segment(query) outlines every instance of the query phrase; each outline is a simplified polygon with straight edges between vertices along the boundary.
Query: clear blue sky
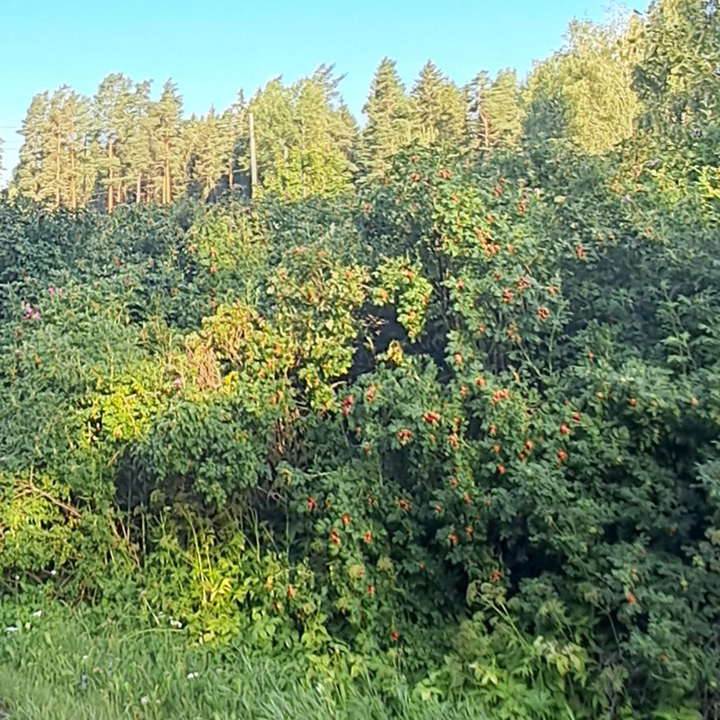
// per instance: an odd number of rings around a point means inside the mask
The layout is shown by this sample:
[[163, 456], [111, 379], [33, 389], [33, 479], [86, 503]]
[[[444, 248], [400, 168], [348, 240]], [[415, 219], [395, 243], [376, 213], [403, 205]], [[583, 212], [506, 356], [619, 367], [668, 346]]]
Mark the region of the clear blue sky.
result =
[[[243, 88], [247, 98], [258, 87], [279, 74], [288, 82], [312, 72], [320, 63], [335, 63], [337, 71], [347, 75], [340, 89], [358, 120], [374, 70], [383, 56], [392, 57], [408, 87], [428, 58], [459, 83], [467, 82], [477, 71], [514, 67], [524, 76], [535, 59], [542, 59], [560, 46], [568, 23], [573, 17], [602, 20], [608, 0], [299, 0], [27, 0], [1, 0], [0, 5], [0, 135], [5, 139], [5, 167], [14, 166], [21, 138], [15, 134], [35, 93], [67, 84], [84, 94], [93, 94], [102, 78], [112, 72], [123, 72], [136, 80], [153, 79], [156, 92], [170, 76], [183, 94], [186, 113], [204, 113], [212, 103], [221, 110], [233, 102], [238, 88]], [[626, 5], [644, 12], [646, 2], [630, 2]]]

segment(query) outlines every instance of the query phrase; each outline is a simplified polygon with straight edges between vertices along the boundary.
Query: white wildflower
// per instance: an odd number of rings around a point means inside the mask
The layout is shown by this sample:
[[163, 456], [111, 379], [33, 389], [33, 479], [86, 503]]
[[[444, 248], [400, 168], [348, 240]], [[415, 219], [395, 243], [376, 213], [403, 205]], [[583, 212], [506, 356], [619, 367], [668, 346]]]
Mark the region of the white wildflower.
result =
[[187, 678], [189, 679], [193, 679], [199, 677], [199, 673], [197, 672], [191, 672], [187, 674]]
[[7, 634], [10, 635], [17, 632], [18, 631], [18, 627], [14, 626], [9, 626], [11, 627], [7, 627], [6, 630]]
[[140, 699], [140, 703], [144, 706], [148, 704], [149, 702], [149, 698], [148, 696], [144, 696]]
[[39, 610], [32, 613], [32, 616], [36, 618], [40, 618], [42, 615], [42, 610]]

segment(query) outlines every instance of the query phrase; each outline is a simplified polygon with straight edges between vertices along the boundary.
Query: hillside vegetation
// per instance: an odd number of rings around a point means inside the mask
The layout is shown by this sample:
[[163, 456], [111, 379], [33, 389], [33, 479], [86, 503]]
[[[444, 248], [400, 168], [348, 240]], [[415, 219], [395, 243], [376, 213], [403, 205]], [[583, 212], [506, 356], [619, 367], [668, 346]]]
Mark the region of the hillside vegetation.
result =
[[[0, 204], [0, 702], [11, 717], [348, 717], [568, 719], [717, 718], [720, 713], [720, 39], [716, 7], [698, 0], [667, 0], [651, 7], [647, 17], [619, 28], [575, 26], [566, 47], [529, 77], [513, 140], [466, 145], [449, 137], [410, 135], [385, 155], [387, 131], [405, 133], [412, 112], [375, 131], [371, 121], [353, 146], [357, 165], [341, 169], [318, 162], [335, 180], [305, 185], [265, 164], [265, 183], [250, 200], [238, 191], [178, 198], [165, 184], [159, 202], [134, 202], [111, 189], [96, 203], [26, 197], [18, 169], [16, 186]], [[626, 79], [631, 121], [599, 147], [597, 132], [613, 109], [590, 75], [595, 57]]]

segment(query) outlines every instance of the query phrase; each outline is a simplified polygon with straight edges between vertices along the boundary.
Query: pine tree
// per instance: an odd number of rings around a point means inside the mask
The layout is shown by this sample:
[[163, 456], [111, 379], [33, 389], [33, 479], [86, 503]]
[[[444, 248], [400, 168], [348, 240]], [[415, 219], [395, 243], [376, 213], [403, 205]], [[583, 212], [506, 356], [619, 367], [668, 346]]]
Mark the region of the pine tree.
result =
[[151, 104], [150, 95], [151, 81], [147, 81], [136, 84], [133, 92], [128, 100], [128, 108], [129, 130], [123, 147], [123, 160], [124, 174], [127, 178], [128, 186], [128, 197], [131, 189], [134, 195], [134, 201], [139, 204], [143, 198], [143, 192], [151, 181], [152, 169], [152, 118], [150, 112]]
[[62, 86], [49, 99], [47, 94], [36, 96], [21, 131], [25, 138], [17, 180], [18, 189], [38, 201], [51, 201], [54, 207], [67, 206], [74, 210], [86, 203], [92, 193], [95, 166], [92, 150], [92, 138], [93, 128], [89, 101], [66, 86]]
[[467, 106], [468, 110], [467, 115], [466, 134], [470, 148], [487, 150], [495, 146], [511, 146], [517, 142], [522, 130], [519, 88], [515, 70], [501, 70], [493, 82], [486, 71], [481, 71], [466, 87]]
[[226, 170], [226, 159], [227, 155], [224, 143], [222, 120], [212, 106], [206, 117], [199, 119], [193, 118], [186, 124], [185, 131], [191, 146], [191, 160], [193, 185], [197, 187], [197, 192], [203, 201], [207, 200]]
[[24, 138], [19, 153], [19, 162], [15, 170], [13, 178], [13, 184], [19, 193], [36, 202], [41, 202], [47, 198], [47, 188], [44, 187], [42, 179], [44, 160], [44, 137], [47, 131], [49, 104], [49, 94], [48, 91], [35, 95], [24, 119], [19, 134]]
[[97, 131], [92, 112], [92, 104], [89, 98], [77, 95], [73, 90], [66, 111], [68, 116], [69, 130], [67, 145], [70, 164], [69, 185], [69, 197], [68, 204], [73, 209], [87, 206], [93, 197], [98, 175]]
[[240, 159], [247, 156], [246, 148], [248, 136], [248, 129], [247, 108], [242, 90], [239, 90], [235, 103], [225, 110], [220, 119], [220, 128], [224, 158], [225, 174], [228, 190], [233, 191], [235, 187], [235, 178], [236, 170], [246, 170], [245, 161]]
[[151, 145], [154, 173], [152, 180], [152, 192], [153, 198], [157, 196], [159, 191], [160, 201], [164, 204], [169, 204], [175, 195], [183, 193], [187, 182], [186, 157], [181, 141], [182, 131], [182, 99], [178, 94], [176, 85], [169, 80], [165, 84], [158, 102], [150, 106]]
[[440, 140], [456, 143], [463, 137], [465, 129], [465, 114], [466, 102], [462, 93], [455, 84], [442, 74], [440, 70], [430, 60], [421, 71], [412, 92], [414, 103], [413, 109], [416, 120], [414, 124], [419, 141], [427, 145]]
[[67, 86], [63, 86], [54, 93], [50, 99], [48, 117], [47, 132], [43, 139], [44, 151], [44, 160], [42, 170], [42, 176], [45, 184], [53, 198], [55, 208], [60, 207], [63, 197], [63, 187], [66, 182], [67, 173], [69, 164], [65, 154], [65, 142], [68, 131], [66, 105], [71, 89]]
[[121, 201], [125, 194], [124, 189], [122, 158], [125, 144], [131, 129], [130, 101], [132, 89], [132, 80], [121, 74], [112, 74], [103, 80], [94, 99], [94, 107], [95, 117], [99, 132], [99, 142], [104, 154], [99, 162], [99, 170], [107, 195], [106, 209], [111, 212], [117, 202]]
[[[199, 197], [202, 192], [202, 186], [201, 169], [199, 156], [202, 152], [203, 133], [200, 126], [204, 123], [204, 118], [199, 118], [193, 113], [190, 118], [185, 121], [184, 126], [184, 134], [185, 140], [189, 143], [191, 154], [189, 168], [189, 173], [188, 194], [193, 197]], [[212, 106], [210, 112], [214, 112]]]
[[382, 177], [387, 171], [390, 165], [390, 158], [401, 148], [412, 140], [413, 135], [412, 112], [412, 104], [397, 73], [394, 61], [384, 57], [376, 71], [371, 87], [368, 99], [362, 110], [367, 116], [367, 123], [360, 136], [358, 150], [358, 164], [369, 177]]

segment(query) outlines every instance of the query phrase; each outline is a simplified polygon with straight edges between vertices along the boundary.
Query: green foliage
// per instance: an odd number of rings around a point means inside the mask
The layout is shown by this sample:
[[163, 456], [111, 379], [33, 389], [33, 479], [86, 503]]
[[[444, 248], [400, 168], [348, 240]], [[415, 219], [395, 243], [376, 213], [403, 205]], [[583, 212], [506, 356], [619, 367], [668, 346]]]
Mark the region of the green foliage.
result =
[[715, 3], [705, 0], [664, 0], [650, 5], [643, 39], [646, 49], [637, 70], [637, 87], [645, 103], [644, 122], [669, 138], [675, 139], [681, 126], [698, 129], [717, 119], [719, 75], [717, 61], [720, 52], [718, 27], [719, 19]]
[[426, 321], [426, 309], [429, 304], [433, 289], [431, 283], [423, 276], [417, 267], [408, 267], [408, 263], [402, 258], [392, 258], [380, 264], [376, 274], [380, 287], [375, 290], [373, 299], [376, 305], [383, 306], [391, 302], [397, 309], [397, 318], [401, 325], [407, 330], [409, 339], [413, 341], [423, 332]]
[[[600, 56], [625, 83], [629, 36], [576, 25], [570, 49], [536, 72], [538, 104], [526, 121], [552, 124], [517, 143], [515, 81], [480, 77], [466, 132], [489, 152], [473, 153], [453, 140], [435, 95], [450, 84], [431, 66], [408, 99], [389, 60], [378, 71], [360, 146], [361, 181], [351, 194], [349, 153], [327, 179], [310, 108], [324, 106], [330, 128], [348, 128], [329, 69], [289, 89], [273, 82], [250, 103], [281, 134], [262, 140], [270, 153], [284, 136], [295, 138], [291, 153], [269, 157], [265, 193], [250, 203], [231, 197], [211, 208], [189, 199], [166, 206], [127, 205], [106, 216], [92, 209], [51, 211], [24, 201], [0, 203], [0, 558], [4, 614], [25, 613], [32, 593], [88, 604], [98, 613], [133, 603], [155, 630], [182, 629], [209, 665], [236, 647], [297, 662], [300, 676], [334, 686], [344, 702], [368, 681], [397, 716], [424, 702], [496, 718], [712, 718], [718, 713], [720, 570], [720, 376], [717, 122], [712, 112], [683, 121], [708, 92], [709, 74], [680, 71], [683, 91], [653, 85], [671, 108], [684, 97], [685, 116], [646, 114], [637, 137], [601, 133], [592, 147], [582, 140], [615, 106], [594, 114], [582, 109]], [[669, 2], [653, 8], [645, 30], [642, 84], [662, 75], [658, 38], [696, 37], [715, 53], [697, 23], [713, 25], [715, 10]], [[167, 86], [165, 128], [155, 114], [158, 147], [178, 141], [178, 96]], [[169, 201], [174, 160], [167, 153], [159, 183], [142, 189]], [[198, 194], [210, 196], [210, 176], [238, 158], [226, 146]], [[135, 706], [124, 688], [113, 686], [106, 707]], [[413, 107], [424, 115], [431, 141], [414, 133]], [[485, 111], [497, 119], [478, 135]], [[19, 654], [1, 660], [13, 673]]]

